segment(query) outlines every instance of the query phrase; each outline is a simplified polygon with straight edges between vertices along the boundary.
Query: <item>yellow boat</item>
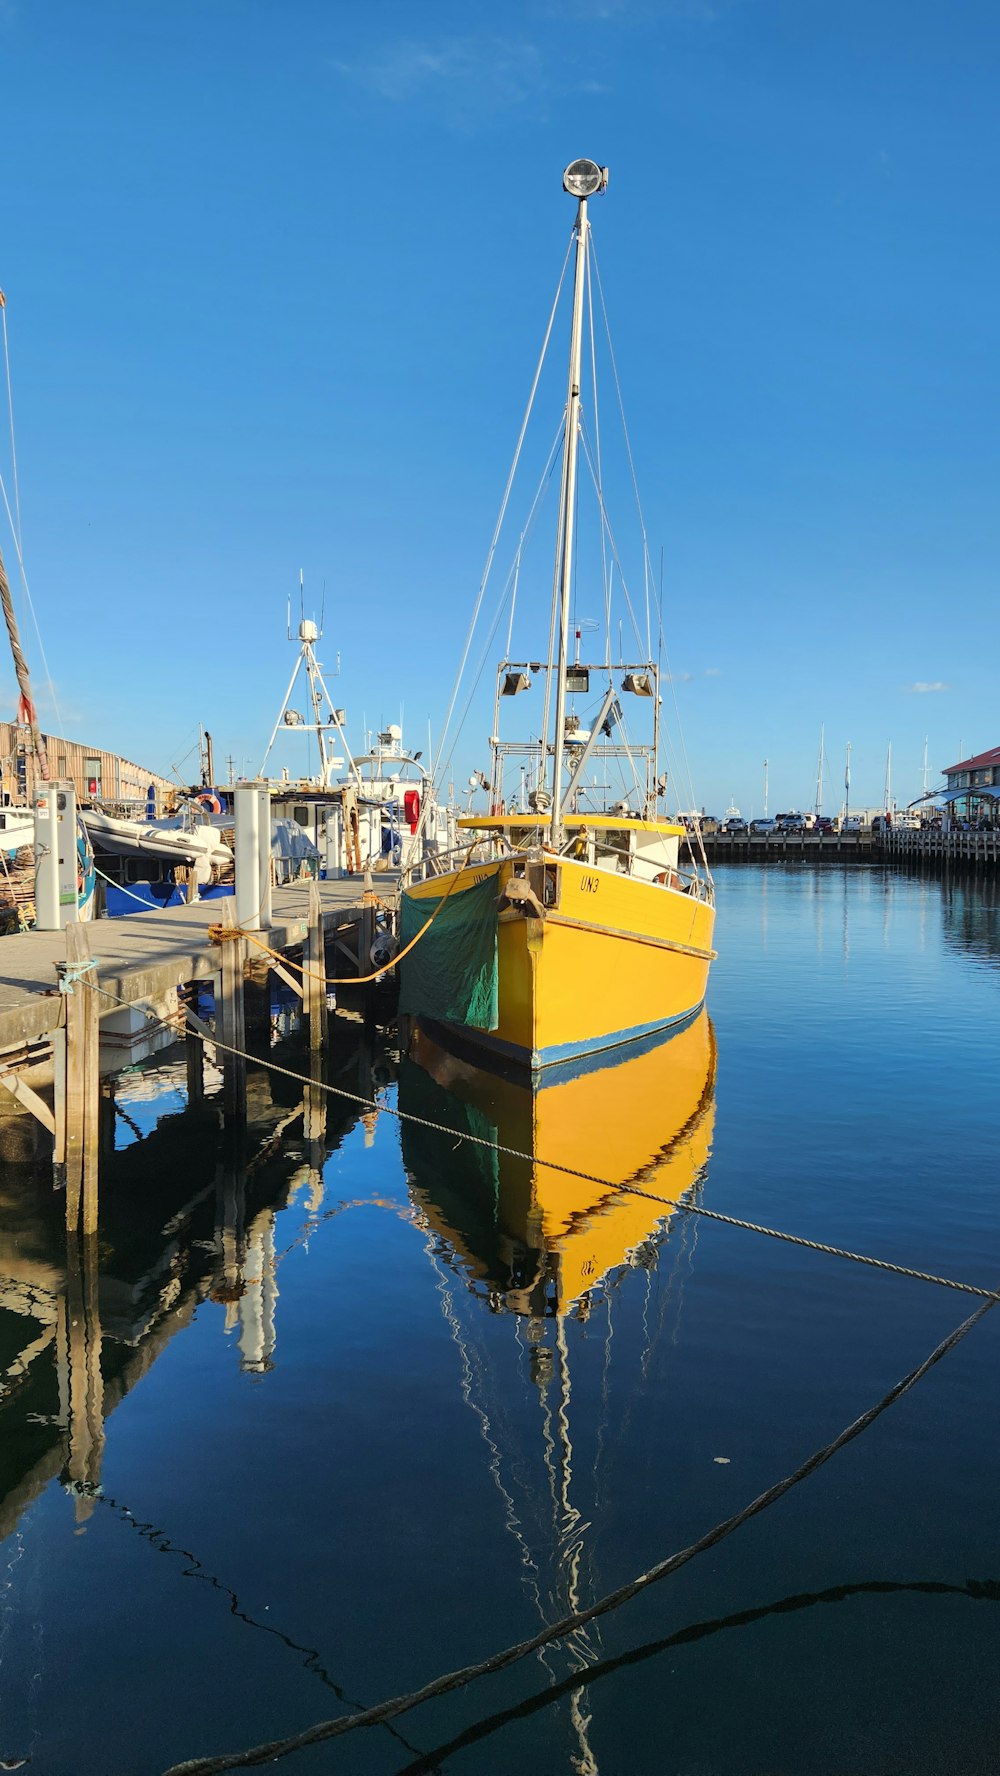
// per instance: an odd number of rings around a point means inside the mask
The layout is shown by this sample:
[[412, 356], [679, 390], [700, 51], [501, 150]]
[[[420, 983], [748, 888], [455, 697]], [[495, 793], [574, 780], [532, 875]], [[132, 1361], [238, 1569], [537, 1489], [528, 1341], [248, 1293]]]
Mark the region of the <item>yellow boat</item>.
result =
[[[399, 1108], [530, 1156], [527, 1161], [489, 1146], [454, 1140], [403, 1120], [403, 1155], [414, 1196], [428, 1222], [459, 1252], [471, 1272], [512, 1311], [546, 1317], [567, 1313], [645, 1241], [668, 1213], [699, 1182], [709, 1157], [714, 1121], [716, 1046], [707, 1012], [703, 1011], [682, 1033], [631, 1050], [616, 1064], [576, 1071], [568, 1079], [551, 1072], [535, 1087], [471, 1067], [420, 1030], [399, 1078]], [[619, 1187], [636, 1185], [643, 1195]]]
[[[660, 709], [658, 662], [613, 659], [610, 614], [604, 660], [580, 662], [581, 627], [576, 630], [576, 658], [568, 659], [581, 417], [582, 328], [589, 245], [588, 197], [607, 186], [607, 170], [581, 160], [566, 169], [564, 188], [577, 198], [575, 278], [551, 632], [554, 658], [549, 662], [503, 660], [497, 674], [490, 778], [474, 776], [488, 790], [491, 813], [459, 820], [465, 844], [404, 888], [401, 905], [400, 1010], [437, 1031], [534, 1071], [634, 1041], [689, 1020], [704, 1003], [713, 940], [714, 892], [698, 829], [667, 820], [658, 812], [667, 785], [658, 768]], [[530, 689], [534, 679], [544, 684], [544, 705], [533, 742], [500, 739], [502, 702]], [[590, 766], [633, 776], [624, 801], [594, 813], [584, 806], [595, 791], [585, 775]], [[638, 743], [626, 734], [619, 694], [634, 696], [650, 718], [651, 739]], [[610, 533], [598, 482], [603, 545]], [[512, 768], [520, 773], [519, 795], [504, 777]], [[599, 687], [600, 707], [586, 705]]]

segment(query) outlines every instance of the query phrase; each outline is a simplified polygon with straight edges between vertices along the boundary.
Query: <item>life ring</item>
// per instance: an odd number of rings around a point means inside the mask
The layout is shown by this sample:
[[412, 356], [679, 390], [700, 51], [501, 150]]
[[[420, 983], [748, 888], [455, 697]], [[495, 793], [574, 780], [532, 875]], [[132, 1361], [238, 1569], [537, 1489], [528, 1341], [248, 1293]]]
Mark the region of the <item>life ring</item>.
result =
[[214, 792], [203, 791], [195, 797], [196, 805], [203, 807], [211, 814], [218, 815], [223, 812], [220, 798]]
[[662, 872], [655, 876], [654, 881], [656, 885], [661, 885], [671, 888], [680, 888], [681, 884], [681, 878], [672, 870], [668, 870]]

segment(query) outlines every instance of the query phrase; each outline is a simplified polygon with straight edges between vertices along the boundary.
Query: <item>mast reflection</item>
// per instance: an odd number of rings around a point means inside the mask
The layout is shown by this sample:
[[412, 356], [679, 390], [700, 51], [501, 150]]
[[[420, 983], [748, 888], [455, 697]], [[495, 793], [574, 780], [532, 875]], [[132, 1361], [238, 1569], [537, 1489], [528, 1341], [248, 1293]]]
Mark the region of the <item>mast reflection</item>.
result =
[[[476, 1069], [418, 1030], [398, 1081], [403, 1153], [412, 1199], [428, 1235], [426, 1254], [435, 1272], [444, 1317], [456, 1347], [462, 1397], [477, 1422], [506, 1537], [516, 1549], [519, 1574], [540, 1623], [574, 1612], [599, 1592], [592, 1529], [602, 1516], [612, 1439], [607, 1415], [613, 1302], [621, 1275], [635, 1267], [652, 1277], [677, 1204], [699, 1187], [705, 1173], [714, 1125], [716, 1046], [711, 1024], [704, 1010], [689, 1027], [665, 1041], [629, 1049], [617, 1063], [528, 1085]], [[600, 1628], [586, 1627], [538, 1655], [550, 1681], [565, 1693], [569, 1765], [583, 1776], [600, 1776], [593, 1744], [587, 1673], [601, 1656]], [[460, 1267], [492, 1314], [510, 1315], [513, 1362], [525, 1357], [537, 1409], [527, 1447], [519, 1442], [495, 1383], [488, 1349], [450, 1273]], [[573, 1363], [588, 1339], [587, 1321], [600, 1305], [593, 1344], [603, 1348], [600, 1419], [591, 1462], [578, 1460], [573, 1441]], [[646, 1331], [640, 1365], [643, 1377], [659, 1330]], [[671, 1293], [672, 1277], [663, 1295], [659, 1320]], [[442, 1125], [433, 1130], [407, 1117]]]

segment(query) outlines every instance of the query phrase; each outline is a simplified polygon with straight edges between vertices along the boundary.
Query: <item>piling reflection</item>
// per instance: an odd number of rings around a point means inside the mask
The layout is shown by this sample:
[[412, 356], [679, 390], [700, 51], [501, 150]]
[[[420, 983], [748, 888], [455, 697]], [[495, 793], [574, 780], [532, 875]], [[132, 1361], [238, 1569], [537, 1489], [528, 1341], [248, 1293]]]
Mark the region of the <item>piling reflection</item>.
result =
[[428, 1222], [449, 1241], [487, 1291], [492, 1308], [543, 1318], [586, 1312], [589, 1294], [613, 1269], [638, 1255], [670, 1210], [699, 1180], [709, 1155], [714, 1117], [715, 1036], [706, 1011], [687, 1028], [666, 1041], [629, 1051], [626, 1059], [566, 1077], [547, 1077], [535, 1088], [479, 1070], [452, 1055], [419, 1029], [400, 1076], [400, 1110], [481, 1140], [460, 1142], [404, 1119], [403, 1154], [414, 1196]]
[[944, 940], [947, 946], [967, 951], [979, 959], [995, 966], [1000, 965], [1000, 887], [994, 879], [976, 880], [967, 876], [947, 875], [941, 882], [941, 898]]
[[16, 1147], [21, 1125], [0, 1124], [0, 1404], [0, 1541], [14, 1530], [25, 1507], [57, 1476], [72, 1495], [79, 1523], [90, 1516], [100, 1484], [108, 1416], [206, 1300], [219, 1303], [243, 1373], [265, 1377], [276, 1359], [278, 1288], [275, 1229], [277, 1213], [299, 1200], [313, 1219], [323, 1207], [323, 1164], [357, 1119], [352, 1106], [323, 1092], [319, 1072], [304, 1086], [261, 1071], [249, 1072], [246, 1134], [236, 1145], [221, 1132], [214, 1071], [190, 1094], [190, 1057], [180, 1050], [177, 1059], [109, 1081], [103, 1095], [99, 1234], [87, 1237], [66, 1225], [65, 1198], [52, 1190], [49, 1168], [2, 1152]]

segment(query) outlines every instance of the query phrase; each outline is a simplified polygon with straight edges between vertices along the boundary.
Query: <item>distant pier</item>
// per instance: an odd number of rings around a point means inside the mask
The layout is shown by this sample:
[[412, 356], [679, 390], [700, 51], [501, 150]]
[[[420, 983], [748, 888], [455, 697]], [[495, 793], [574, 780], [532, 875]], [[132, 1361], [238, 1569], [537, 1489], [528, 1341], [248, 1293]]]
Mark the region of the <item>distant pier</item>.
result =
[[780, 832], [769, 835], [716, 833], [703, 837], [709, 864], [725, 863], [798, 862], [839, 864], [900, 865], [938, 870], [959, 869], [995, 873], [1000, 865], [1000, 829], [977, 832], [944, 832], [932, 829], [910, 830], [898, 829], [874, 836], [870, 830], [857, 833]]

